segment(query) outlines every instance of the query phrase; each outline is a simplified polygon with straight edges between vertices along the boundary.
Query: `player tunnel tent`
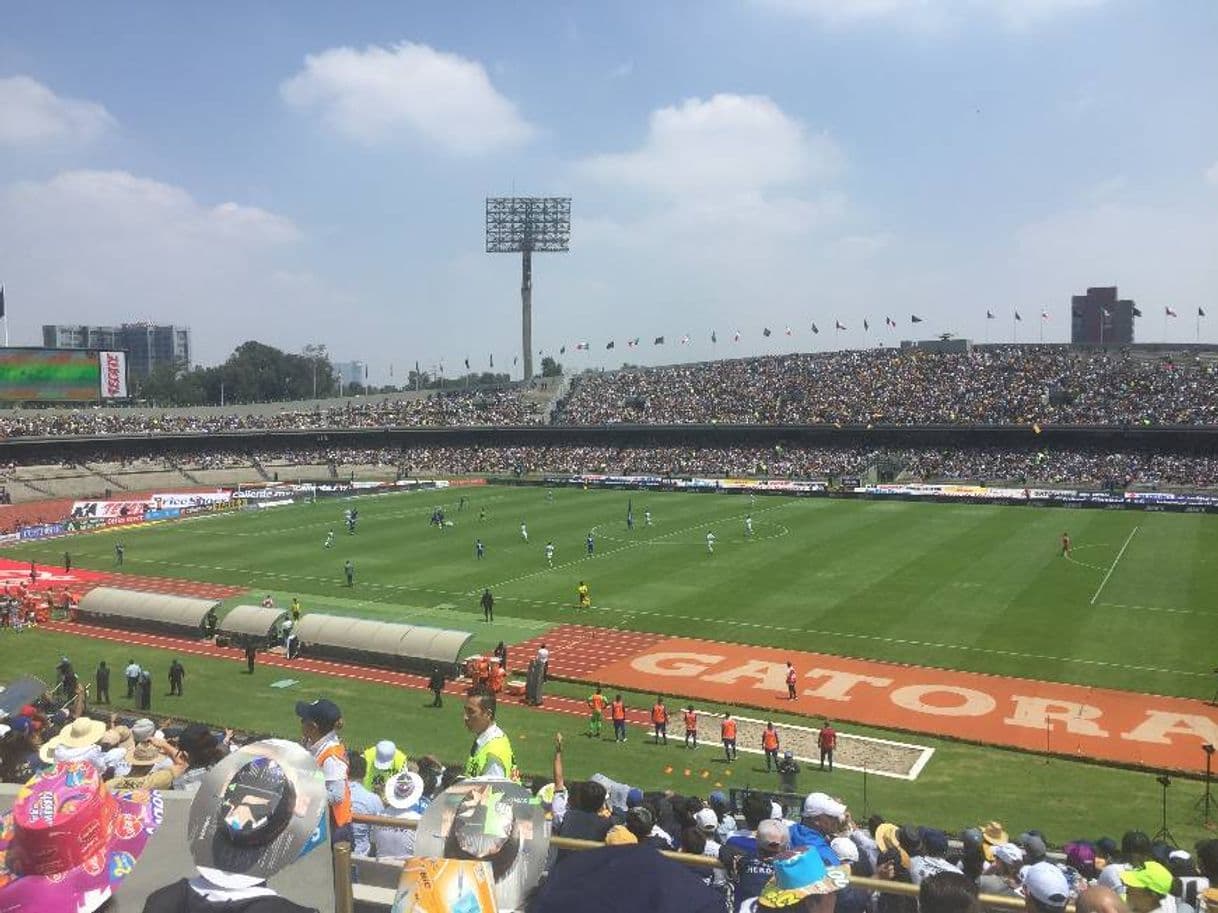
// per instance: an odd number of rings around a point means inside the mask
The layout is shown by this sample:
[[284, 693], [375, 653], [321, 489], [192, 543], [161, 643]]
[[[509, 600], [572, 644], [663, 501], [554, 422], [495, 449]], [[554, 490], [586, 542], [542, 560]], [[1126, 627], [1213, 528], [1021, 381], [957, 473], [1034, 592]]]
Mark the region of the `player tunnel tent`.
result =
[[428, 673], [438, 664], [448, 677], [456, 676], [461, 654], [474, 635], [467, 632], [310, 613], [302, 617], [295, 630], [305, 653], [312, 656], [332, 658], [406, 671]]
[[192, 636], [198, 636], [202, 633], [204, 620], [208, 613], [219, 608], [219, 601], [108, 587], [96, 587], [84, 595], [78, 604], [77, 618], [81, 622], [115, 628]]
[[288, 612], [280, 608], [255, 605], [238, 605], [228, 612], [218, 627], [218, 640], [226, 638], [232, 645], [238, 647], [253, 646], [260, 649], [265, 647], [273, 640], [277, 638], [280, 626], [288, 616]]

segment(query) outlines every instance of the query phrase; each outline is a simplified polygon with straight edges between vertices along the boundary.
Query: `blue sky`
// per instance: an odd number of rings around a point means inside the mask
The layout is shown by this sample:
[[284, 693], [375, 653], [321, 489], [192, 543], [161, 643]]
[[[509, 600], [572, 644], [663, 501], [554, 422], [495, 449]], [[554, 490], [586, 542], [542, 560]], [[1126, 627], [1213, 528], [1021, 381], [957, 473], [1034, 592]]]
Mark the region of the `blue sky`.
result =
[[[1022, 311], [1021, 338], [1066, 339], [1070, 296], [1090, 285], [1117, 285], [1145, 311], [1137, 338], [1193, 341], [1197, 307], [1207, 308], [1201, 339], [1218, 337], [1218, 4], [1203, 0], [1166, 4], [1104, 0], [713, 0], [672, 4], [212, 3], [204, 8], [152, 3], [11, 8], [0, 36], [0, 265], [13, 344], [37, 344], [41, 323], [150, 319], [190, 324], [199, 361], [212, 364], [249, 337], [291, 349], [324, 341], [336, 358], [368, 360], [374, 381], [410, 366], [508, 365], [519, 349], [519, 260], [483, 253], [482, 202], [485, 195], [560, 194], [574, 197], [572, 252], [535, 258], [534, 350], [558, 351], [575, 367], [877, 344], [947, 330], [981, 340], [1011, 338], [1013, 309]], [[664, 334], [669, 345], [625, 351], [625, 339]], [[909, 314], [926, 318], [915, 335]]]

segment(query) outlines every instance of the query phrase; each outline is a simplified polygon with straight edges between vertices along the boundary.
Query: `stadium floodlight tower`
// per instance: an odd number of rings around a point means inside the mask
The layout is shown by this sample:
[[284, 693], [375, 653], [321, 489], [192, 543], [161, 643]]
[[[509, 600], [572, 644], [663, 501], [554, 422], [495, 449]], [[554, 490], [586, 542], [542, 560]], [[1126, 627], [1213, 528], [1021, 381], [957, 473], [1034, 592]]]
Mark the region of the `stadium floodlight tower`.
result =
[[522, 281], [521, 288], [523, 377], [527, 380], [533, 377], [531, 329], [532, 320], [531, 307], [532, 290], [531, 257], [533, 252], [565, 252], [569, 250], [571, 197], [495, 197], [486, 199], [486, 249], [487, 253], [520, 252], [522, 256]]

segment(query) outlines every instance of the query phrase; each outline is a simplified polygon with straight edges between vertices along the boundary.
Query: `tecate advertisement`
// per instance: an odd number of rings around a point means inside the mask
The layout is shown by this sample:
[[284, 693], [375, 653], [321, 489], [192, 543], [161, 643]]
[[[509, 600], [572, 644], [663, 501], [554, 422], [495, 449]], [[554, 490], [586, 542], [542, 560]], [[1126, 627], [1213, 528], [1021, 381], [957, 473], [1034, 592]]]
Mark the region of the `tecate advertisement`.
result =
[[100, 363], [100, 399], [124, 399], [128, 398], [126, 353], [121, 351], [100, 351], [99, 355]]

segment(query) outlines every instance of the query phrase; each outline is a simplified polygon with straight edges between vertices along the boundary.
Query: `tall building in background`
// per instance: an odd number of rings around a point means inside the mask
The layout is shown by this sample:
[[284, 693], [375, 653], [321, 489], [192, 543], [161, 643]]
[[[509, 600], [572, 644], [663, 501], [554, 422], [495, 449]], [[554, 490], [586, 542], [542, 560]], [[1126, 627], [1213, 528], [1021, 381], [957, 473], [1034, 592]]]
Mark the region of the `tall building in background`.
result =
[[48, 348], [65, 349], [97, 349], [126, 350], [128, 370], [130, 377], [147, 377], [155, 367], [165, 364], [173, 364], [188, 369], [191, 364], [190, 328], [168, 325], [155, 325], [148, 323], [132, 323], [119, 326], [64, 325], [43, 325], [43, 345]]
[[1134, 343], [1134, 318], [1139, 315], [1133, 300], [1119, 300], [1117, 287], [1089, 287], [1086, 294], [1072, 296], [1072, 343], [1078, 345], [1125, 345]]
[[345, 362], [333, 362], [332, 366], [335, 376], [345, 388], [357, 383], [363, 385], [368, 383], [367, 374], [368, 374], [366, 362], [356, 360]]

